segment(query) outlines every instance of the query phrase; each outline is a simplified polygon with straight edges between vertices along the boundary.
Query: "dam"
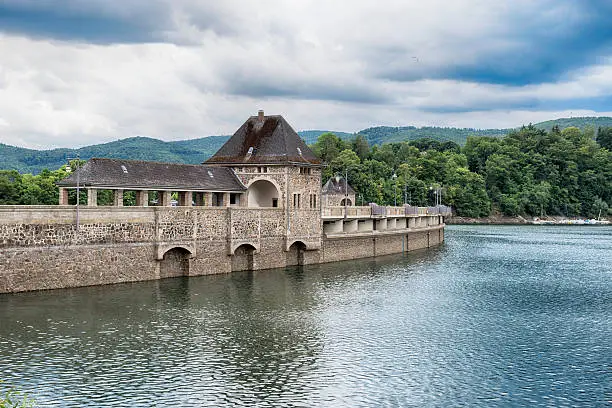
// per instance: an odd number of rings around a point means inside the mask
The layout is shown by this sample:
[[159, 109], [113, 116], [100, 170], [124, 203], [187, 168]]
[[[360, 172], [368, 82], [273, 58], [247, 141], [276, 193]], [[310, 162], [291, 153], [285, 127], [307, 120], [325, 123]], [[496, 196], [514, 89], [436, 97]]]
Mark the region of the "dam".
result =
[[[59, 206], [0, 206], [0, 293], [14, 292], [150, 280], [180, 276], [192, 276], [313, 264], [387, 255], [431, 247], [444, 242], [444, 217], [451, 214], [448, 207], [389, 207], [376, 205], [354, 206], [354, 193], [350, 197], [347, 180], [339, 188], [324, 190], [321, 185], [322, 164], [282, 116], [266, 116], [260, 111], [258, 115], [250, 117], [215, 155], [201, 165], [192, 165], [94, 158], [60, 183]], [[87, 193], [87, 205], [73, 205], [68, 202], [70, 188]], [[99, 190], [111, 190], [115, 199], [112, 206], [97, 206]], [[135, 205], [124, 205], [124, 193], [135, 192]], [[152, 190], [158, 199], [150, 200]]]

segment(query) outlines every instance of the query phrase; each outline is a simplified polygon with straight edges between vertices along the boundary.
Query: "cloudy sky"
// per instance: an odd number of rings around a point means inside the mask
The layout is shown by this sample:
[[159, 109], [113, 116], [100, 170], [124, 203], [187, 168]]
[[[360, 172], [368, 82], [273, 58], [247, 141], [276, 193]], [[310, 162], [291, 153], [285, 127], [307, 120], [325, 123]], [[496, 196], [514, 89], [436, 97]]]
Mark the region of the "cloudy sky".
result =
[[0, 0], [0, 143], [36, 148], [83, 146], [138, 135], [173, 140], [233, 133], [248, 116], [263, 108], [269, 114], [283, 114], [297, 130], [329, 129], [353, 132], [371, 126], [429, 125], [468, 127], [509, 127], [559, 117], [612, 114], [612, 0], [379, 0], [375, 1], [289, 0]]

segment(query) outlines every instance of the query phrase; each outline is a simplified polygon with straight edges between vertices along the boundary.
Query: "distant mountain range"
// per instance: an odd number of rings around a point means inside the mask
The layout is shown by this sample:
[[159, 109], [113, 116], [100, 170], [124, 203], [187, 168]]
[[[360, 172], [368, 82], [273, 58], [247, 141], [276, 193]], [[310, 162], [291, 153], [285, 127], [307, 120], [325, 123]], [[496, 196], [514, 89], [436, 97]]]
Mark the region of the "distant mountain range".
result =
[[[94, 157], [116, 158], [196, 164], [205, 160], [217, 151], [231, 136], [212, 136], [188, 140], [166, 142], [156, 139], [138, 136], [111, 142], [74, 149], [35, 150], [0, 144], [0, 169], [8, 169], [17, 170], [22, 173], [38, 173], [44, 169], [57, 169], [66, 163], [66, 158], [79, 156], [83, 159]], [[482, 129], [439, 127], [393, 127], [381, 126], [364, 129], [358, 133], [366, 137], [370, 145], [429, 138], [441, 141], [451, 140], [463, 146], [469, 135], [501, 137], [513, 129]], [[612, 117], [578, 117], [558, 119], [534, 124], [539, 128], [550, 130], [555, 124], [562, 128], [573, 126], [583, 128], [587, 126], [600, 127], [612, 127]], [[330, 131], [322, 130], [308, 130], [298, 132], [308, 145], [315, 143], [319, 135]], [[344, 132], [331, 131], [346, 141], [356, 135]]]

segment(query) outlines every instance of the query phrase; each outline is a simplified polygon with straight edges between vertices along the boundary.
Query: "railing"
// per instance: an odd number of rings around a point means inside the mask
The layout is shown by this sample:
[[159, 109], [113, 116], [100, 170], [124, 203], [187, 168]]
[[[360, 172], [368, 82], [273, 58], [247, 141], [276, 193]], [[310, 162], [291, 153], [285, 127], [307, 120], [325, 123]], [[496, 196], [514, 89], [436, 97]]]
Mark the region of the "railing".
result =
[[[346, 213], [347, 217], [371, 217], [371, 210], [369, 206], [346, 206]], [[322, 217], [344, 217], [345, 213], [345, 206], [336, 206], [334, 207], [324, 207], [322, 210]]]
[[439, 215], [446, 216], [451, 215], [451, 207], [446, 206], [426, 207], [421, 207], [405, 205], [401, 207], [387, 206], [380, 206], [372, 202], [369, 206], [353, 206], [343, 207], [341, 206], [327, 207], [322, 208], [322, 216], [330, 218], [359, 217], [373, 217], [414, 216]]
[[447, 206], [439, 205], [440, 206], [432, 207], [427, 207], [427, 214], [434, 215], [439, 215], [448, 216], [452, 215], [452, 208]]

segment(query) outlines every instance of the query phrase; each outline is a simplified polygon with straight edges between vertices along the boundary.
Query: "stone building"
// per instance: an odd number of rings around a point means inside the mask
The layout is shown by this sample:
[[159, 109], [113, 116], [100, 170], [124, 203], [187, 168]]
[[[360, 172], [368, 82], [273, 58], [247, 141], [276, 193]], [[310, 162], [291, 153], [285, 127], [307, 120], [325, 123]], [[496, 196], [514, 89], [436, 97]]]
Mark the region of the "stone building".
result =
[[[176, 276], [191, 276], [331, 262], [411, 251], [440, 244], [444, 239], [444, 215], [436, 208], [355, 206], [355, 191], [342, 179], [328, 181], [323, 195], [321, 185], [321, 163], [282, 116], [266, 116], [261, 110], [257, 116], [250, 117], [218, 151], [202, 165], [187, 165], [116, 159], [92, 159], [60, 184], [60, 206], [0, 206], [0, 293], [158, 279]], [[68, 190], [78, 186], [87, 192], [88, 206], [68, 205]], [[115, 199], [112, 206], [96, 206], [99, 190], [113, 190]], [[136, 205], [124, 205], [125, 191], [135, 191]], [[174, 193], [178, 198], [177, 206], [171, 206], [170, 198]], [[158, 192], [155, 202], [149, 198], [152, 191]]]
[[291, 246], [296, 244], [299, 258], [305, 249], [320, 249], [320, 234], [322, 229], [320, 216], [321, 178], [321, 162], [283, 117], [279, 115], [266, 116], [260, 109], [257, 116], [251, 116], [215, 154], [203, 164], [210, 166], [226, 167], [232, 170], [246, 188], [246, 196], [247, 208], [262, 207], [283, 208], [286, 225], [286, 250], [290, 250]]
[[[68, 205], [68, 189], [79, 186], [87, 195], [88, 206], [97, 206], [97, 195], [100, 190], [113, 190], [114, 206], [124, 206], [124, 193], [130, 191], [135, 192], [137, 206], [147, 206], [151, 205], [170, 206], [172, 193], [176, 193], [178, 206], [246, 206], [246, 188], [229, 168], [168, 163], [150, 162], [120, 159], [92, 158], [79, 169], [70, 176], [58, 183], [60, 190], [60, 205]], [[157, 192], [157, 201], [150, 200], [150, 192]]]
[[322, 188], [322, 204], [324, 207], [337, 206], [352, 206], [356, 204], [355, 197], [356, 199], [356, 192], [344, 177], [336, 176], [329, 179]]

